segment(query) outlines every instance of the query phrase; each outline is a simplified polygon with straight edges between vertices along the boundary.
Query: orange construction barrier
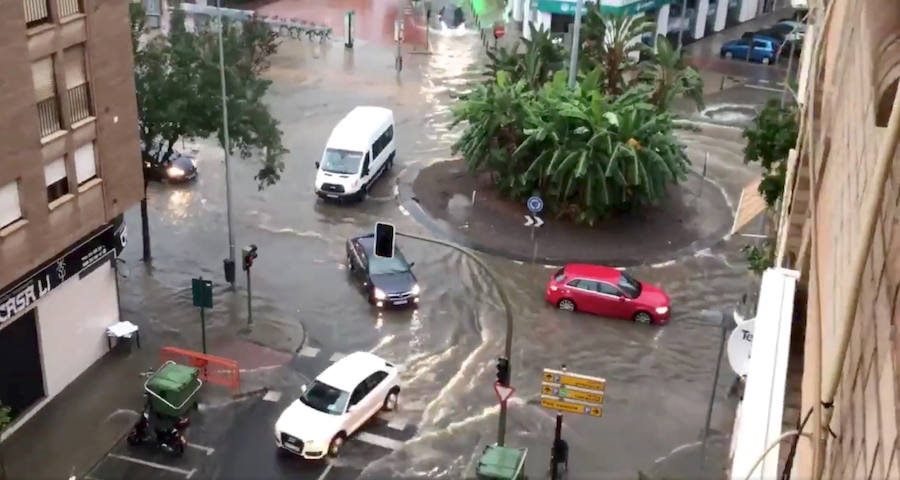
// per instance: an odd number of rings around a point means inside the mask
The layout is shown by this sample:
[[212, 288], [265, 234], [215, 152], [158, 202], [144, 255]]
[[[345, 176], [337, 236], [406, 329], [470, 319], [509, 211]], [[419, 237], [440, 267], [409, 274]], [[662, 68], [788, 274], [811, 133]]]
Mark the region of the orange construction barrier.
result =
[[202, 379], [207, 382], [225, 386], [237, 391], [240, 387], [240, 371], [236, 361], [221, 357], [173, 347], [163, 347], [160, 352], [160, 364], [170, 360], [180, 364], [196, 367], [200, 369]]

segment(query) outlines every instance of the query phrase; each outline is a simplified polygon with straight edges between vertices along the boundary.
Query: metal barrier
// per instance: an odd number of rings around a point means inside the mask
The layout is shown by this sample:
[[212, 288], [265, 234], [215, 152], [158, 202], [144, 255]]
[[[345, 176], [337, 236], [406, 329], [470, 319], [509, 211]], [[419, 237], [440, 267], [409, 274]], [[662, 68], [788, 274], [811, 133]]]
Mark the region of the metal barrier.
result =
[[236, 391], [240, 389], [240, 373], [237, 361], [174, 347], [163, 347], [160, 351], [160, 363], [169, 361], [198, 368], [201, 373], [201, 378], [207, 382], [224, 386]]
[[[299, 19], [286, 17], [258, 15], [253, 10], [245, 10], [221, 8], [221, 16], [242, 22], [247, 21], [254, 17], [267, 24], [277, 35], [294, 39], [301, 40], [304, 35], [311, 41], [315, 39], [323, 42], [332, 36], [332, 28], [325, 25], [319, 25]], [[187, 3], [183, 3], [179, 6], [186, 14], [194, 16], [205, 17], [212, 21], [217, 20], [220, 10], [213, 6], [205, 6]]]

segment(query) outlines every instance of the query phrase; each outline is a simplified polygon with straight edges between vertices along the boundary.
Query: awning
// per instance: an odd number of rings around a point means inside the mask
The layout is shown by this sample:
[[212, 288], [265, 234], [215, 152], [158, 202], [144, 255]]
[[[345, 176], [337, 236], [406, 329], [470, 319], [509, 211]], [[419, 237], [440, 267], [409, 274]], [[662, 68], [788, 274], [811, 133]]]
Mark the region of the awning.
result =
[[741, 230], [745, 227], [767, 209], [767, 205], [764, 199], [758, 190], [762, 179], [759, 179], [749, 184], [743, 188], [731, 231], [731, 235]]

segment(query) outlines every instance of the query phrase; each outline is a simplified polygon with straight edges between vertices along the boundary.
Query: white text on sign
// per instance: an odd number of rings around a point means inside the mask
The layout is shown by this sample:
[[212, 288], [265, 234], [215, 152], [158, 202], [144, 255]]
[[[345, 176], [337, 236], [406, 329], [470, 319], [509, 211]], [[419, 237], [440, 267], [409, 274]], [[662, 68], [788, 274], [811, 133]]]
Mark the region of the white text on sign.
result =
[[605, 389], [605, 379], [602, 378], [549, 369], [544, 369], [542, 377], [543, 382], [581, 388], [582, 389], [603, 392]]
[[587, 415], [595, 417], [602, 417], [602, 407], [598, 406], [587, 405], [545, 396], [542, 395], [541, 402], [542, 407], [567, 413]]

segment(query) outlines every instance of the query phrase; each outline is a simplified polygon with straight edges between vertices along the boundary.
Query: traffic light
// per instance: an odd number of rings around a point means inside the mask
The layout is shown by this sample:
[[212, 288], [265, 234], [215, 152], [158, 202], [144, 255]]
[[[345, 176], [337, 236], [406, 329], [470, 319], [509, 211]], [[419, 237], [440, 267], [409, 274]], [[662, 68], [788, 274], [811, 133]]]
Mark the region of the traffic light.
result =
[[377, 222], [375, 226], [375, 241], [374, 251], [375, 255], [381, 257], [392, 258], [394, 252], [395, 228], [392, 224]]
[[497, 382], [504, 386], [509, 386], [510, 379], [510, 375], [509, 360], [504, 357], [499, 357], [497, 361]]
[[253, 261], [258, 257], [257, 250], [257, 246], [253, 244], [242, 249], [243, 271], [249, 271], [253, 264]]

